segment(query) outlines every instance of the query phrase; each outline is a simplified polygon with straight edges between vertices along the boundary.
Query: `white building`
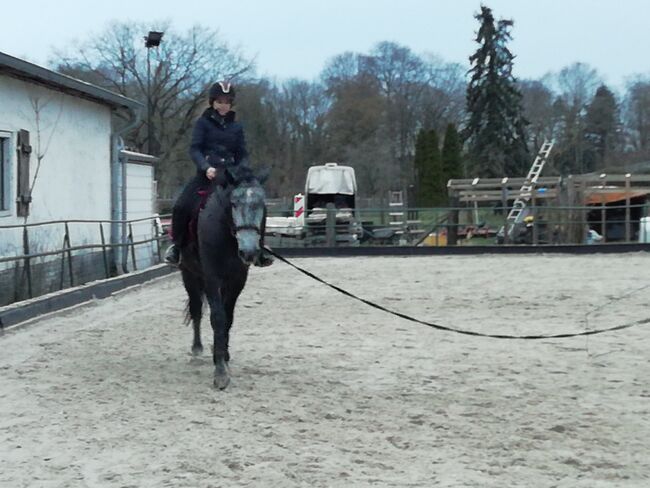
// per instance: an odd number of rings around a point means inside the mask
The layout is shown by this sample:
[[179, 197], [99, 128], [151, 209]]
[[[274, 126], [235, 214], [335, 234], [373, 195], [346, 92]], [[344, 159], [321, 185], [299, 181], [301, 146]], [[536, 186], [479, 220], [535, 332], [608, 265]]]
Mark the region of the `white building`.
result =
[[[24, 229], [5, 227], [25, 223], [76, 219], [99, 220], [119, 220], [133, 217], [136, 210], [141, 217], [154, 212], [153, 157], [120, 151], [121, 136], [137, 124], [142, 107], [140, 103], [95, 86], [4, 54], [0, 52], [0, 258], [21, 255], [25, 250]], [[29, 254], [62, 249], [66, 229], [62, 223], [43, 226], [27, 227]], [[77, 246], [101, 242], [99, 224], [72, 223], [68, 225], [70, 245]], [[105, 223], [102, 228], [106, 241], [122, 242], [129, 226]], [[20, 272], [16, 263], [0, 263], [0, 307], [2, 303], [2, 289], [10, 286], [5, 275], [13, 270], [14, 288]], [[116, 128], [115, 112], [120, 112], [129, 122]], [[121, 255], [109, 256], [113, 264], [121, 262]], [[127, 180], [131, 174], [136, 175], [131, 186]], [[137, 167], [131, 168], [128, 159], [137, 162]], [[82, 259], [78, 259], [78, 266], [83, 267]], [[140, 239], [146, 236], [139, 230]], [[47, 291], [57, 288], [53, 284]], [[88, 281], [81, 276], [78, 281]]]

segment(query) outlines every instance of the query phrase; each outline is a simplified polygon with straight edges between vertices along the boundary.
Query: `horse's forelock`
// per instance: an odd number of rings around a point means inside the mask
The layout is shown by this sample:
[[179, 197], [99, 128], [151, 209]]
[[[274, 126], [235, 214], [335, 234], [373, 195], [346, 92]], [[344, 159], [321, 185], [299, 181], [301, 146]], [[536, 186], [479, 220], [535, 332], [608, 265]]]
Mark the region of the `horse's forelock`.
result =
[[252, 180], [242, 183], [232, 188], [230, 196], [232, 201], [233, 198], [241, 198], [247, 195], [250, 195], [250, 192], [253, 191], [261, 196], [261, 198], [264, 198], [264, 191], [262, 187], [257, 180], [253, 179]]

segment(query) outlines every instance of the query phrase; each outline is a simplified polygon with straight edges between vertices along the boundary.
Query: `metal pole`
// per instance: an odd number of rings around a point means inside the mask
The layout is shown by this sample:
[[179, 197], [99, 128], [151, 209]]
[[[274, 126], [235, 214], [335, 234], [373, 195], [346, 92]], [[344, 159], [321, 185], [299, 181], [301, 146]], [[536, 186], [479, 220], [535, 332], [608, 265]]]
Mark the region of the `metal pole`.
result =
[[147, 153], [151, 155], [152, 147], [152, 133], [151, 118], [152, 114], [151, 99], [150, 66], [150, 54], [151, 48], [147, 46]]

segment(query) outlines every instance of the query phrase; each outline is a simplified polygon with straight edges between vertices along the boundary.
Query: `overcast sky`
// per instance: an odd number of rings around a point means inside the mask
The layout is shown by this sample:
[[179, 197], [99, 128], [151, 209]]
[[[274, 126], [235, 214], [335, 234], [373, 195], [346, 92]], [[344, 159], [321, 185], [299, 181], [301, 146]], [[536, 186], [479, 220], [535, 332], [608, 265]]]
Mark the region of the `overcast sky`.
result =
[[[0, 51], [44, 65], [55, 48], [65, 48], [74, 40], [81, 41], [102, 30], [112, 20], [145, 22], [154, 30], [159, 20], [171, 21], [176, 29], [184, 30], [195, 24], [211, 25], [233, 44], [240, 46], [245, 54], [256, 57], [258, 73], [282, 79], [292, 77], [312, 79], [318, 75], [328, 58], [345, 51], [367, 52], [379, 41], [388, 40], [407, 46], [417, 53], [433, 52], [445, 60], [465, 64], [475, 48], [473, 37], [478, 24], [472, 16], [480, 8], [481, 0], [234, 0], [226, 1], [172, 0], [145, 1], [121, 0], [94, 2], [86, 0], [28, 0], [24, 2], [2, 0], [0, 29]], [[625, 80], [634, 74], [650, 74], [648, 23], [650, 16], [650, 0], [484, 0], [497, 16], [515, 20], [511, 49], [517, 57], [515, 61], [515, 75], [526, 78], [537, 78], [577, 61], [589, 63], [615, 88], [621, 88]]]

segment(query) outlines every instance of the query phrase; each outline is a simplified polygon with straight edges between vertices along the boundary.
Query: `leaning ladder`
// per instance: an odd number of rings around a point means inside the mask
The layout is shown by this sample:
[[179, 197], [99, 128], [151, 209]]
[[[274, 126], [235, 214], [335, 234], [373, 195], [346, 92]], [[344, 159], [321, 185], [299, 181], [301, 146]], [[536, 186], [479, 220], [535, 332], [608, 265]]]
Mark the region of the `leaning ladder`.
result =
[[523, 213], [524, 209], [531, 198], [532, 190], [539, 177], [553, 146], [554, 142], [545, 139], [539, 151], [519, 192], [519, 196], [515, 200], [512, 208], [507, 216], [507, 220], [510, 225], [510, 230], [514, 229], [514, 225], [520, 223], [523, 217]]

